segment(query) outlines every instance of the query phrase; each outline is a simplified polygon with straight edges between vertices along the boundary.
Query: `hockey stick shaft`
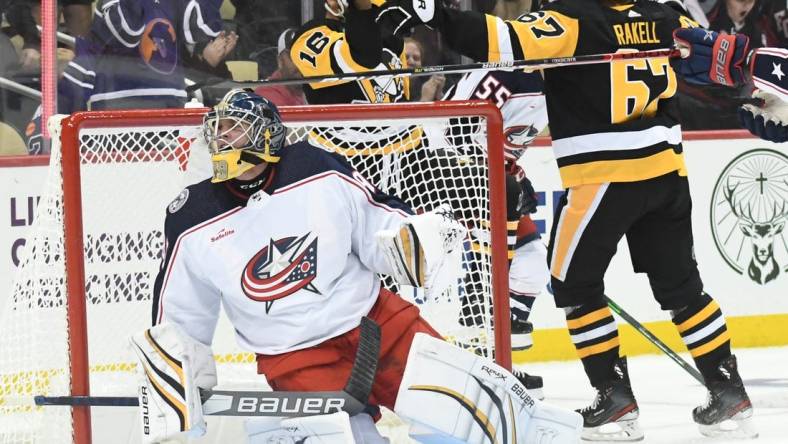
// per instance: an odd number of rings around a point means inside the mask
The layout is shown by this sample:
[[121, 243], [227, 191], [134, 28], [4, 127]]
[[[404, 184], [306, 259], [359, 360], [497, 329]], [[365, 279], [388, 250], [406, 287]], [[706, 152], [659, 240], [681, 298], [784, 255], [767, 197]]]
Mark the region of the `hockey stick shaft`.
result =
[[413, 77], [440, 74], [454, 74], [482, 70], [516, 69], [520, 68], [545, 69], [560, 67], [608, 63], [619, 60], [630, 60], [669, 57], [678, 57], [682, 54], [679, 49], [659, 49], [646, 51], [584, 55], [567, 57], [509, 61], [503, 62], [478, 62], [463, 64], [454, 64], [387, 70], [374, 70], [357, 73], [337, 73], [326, 75], [281, 79], [250, 81], [237, 82], [224, 79], [217, 79], [191, 85], [186, 88], [188, 93], [203, 87], [226, 82], [241, 86], [291, 85], [295, 84], [366, 80], [378, 77]]
[[700, 383], [705, 386], [704, 379], [700, 372], [691, 365], [653, 334], [644, 326], [609, 297], [605, 296], [606, 302], [611, 309], [625, 320], [648, 340], [675, 362]]
[[[201, 400], [205, 415], [232, 416], [302, 416], [312, 414], [323, 414], [341, 410], [353, 415], [361, 412], [365, 407], [372, 390], [379, 357], [381, 334], [378, 324], [370, 318], [362, 317], [359, 328], [359, 342], [350, 375], [343, 391], [329, 392], [248, 391], [227, 391], [201, 390]], [[113, 407], [132, 406], [139, 406], [138, 397], [64, 396], [47, 397], [38, 395], [34, 397], [35, 404], [42, 406], [109, 406]]]
[[[293, 392], [271, 391], [237, 391], [208, 390], [200, 392], [204, 414], [218, 416], [266, 416], [291, 417], [330, 413], [343, 410], [352, 416], [364, 410], [366, 404], [343, 391], [329, 392]], [[139, 397], [87, 396], [59, 396], [53, 397], [35, 396], [35, 405], [43, 406], [138, 407]]]

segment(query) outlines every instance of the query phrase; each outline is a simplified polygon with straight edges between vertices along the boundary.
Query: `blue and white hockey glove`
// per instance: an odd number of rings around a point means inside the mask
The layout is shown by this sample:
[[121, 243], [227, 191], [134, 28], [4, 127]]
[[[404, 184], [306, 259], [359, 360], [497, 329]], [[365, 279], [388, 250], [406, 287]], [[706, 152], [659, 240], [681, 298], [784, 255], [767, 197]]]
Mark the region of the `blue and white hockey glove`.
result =
[[753, 95], [754, 98], [763, 99], [763, 104], [759, 106], [747, 104], [739, 108], [738, 114], [743, 127], [759, 138], [776, 143], [780, 143], [788, 141], [788, 103], [776, 96], [762, 91], [756, 91]]
[[678, 47], [689, 51], [689, 56], [671, 59], [671, 64], [675, 72], [681, 76], [689, 83], [705, 85], [715, 83], [730, 86], [742, 85], [746, 80], [746, 61], [749, 45], [749, 38], [742, 34], [731, 35], [699, 28], [681, 28], [673, 32], [675, 42]]
[[739, 109], [739, 116], [743, 126], [753, 134], [765, 140], [780, 143], [788, 141], [788, 49], [764, 47], [753, 50], [748, 61], [750, 73], [755, 90], [752, 97], [763, 100], [759, 105], [747, 104]]

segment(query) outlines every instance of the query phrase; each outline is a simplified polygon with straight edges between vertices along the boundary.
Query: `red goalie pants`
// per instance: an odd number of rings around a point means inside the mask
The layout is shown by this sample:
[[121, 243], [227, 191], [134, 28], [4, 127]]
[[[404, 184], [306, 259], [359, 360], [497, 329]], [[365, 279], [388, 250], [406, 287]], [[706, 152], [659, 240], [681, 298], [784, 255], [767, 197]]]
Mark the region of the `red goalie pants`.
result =
[[[349, 332], [326, 341], [316, 346], [278, 355], [257, 355], [258, 372], [266, 375], [267, 380], [274, 390], [291, 391], [337, 391], [343, 389], [348, 380], [354, 360], [361, 329], [357, 327]], [[381, 329], [381, 343], [380, 356], [375, 381], [369, 401], [373, 405], [380, 405], [393, 409], [414, 335], [419, 332], [442, 338], [420, 315], [417, 307], [404, 300], [397, 294], [382, 288], [377, 301], [367, 316], [377, 322]]]

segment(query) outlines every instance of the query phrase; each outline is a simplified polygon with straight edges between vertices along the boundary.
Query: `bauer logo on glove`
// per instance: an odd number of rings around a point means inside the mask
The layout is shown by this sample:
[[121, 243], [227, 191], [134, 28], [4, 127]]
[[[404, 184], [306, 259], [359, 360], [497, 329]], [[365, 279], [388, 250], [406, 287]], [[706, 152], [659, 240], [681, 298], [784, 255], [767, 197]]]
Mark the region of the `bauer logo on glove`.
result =
[[715, 83], [730, 86], [745, 84], [745, 68], [749, 45], [749, 38], [742, 34], [729, 35], [700, 28], [682, 28], [674, 31], [673, 34], [676, 45], [682, 52], [682, 57], [671, 59], [671, 64], [674, 70], [688, 82], [695, 84], [710, 84]]

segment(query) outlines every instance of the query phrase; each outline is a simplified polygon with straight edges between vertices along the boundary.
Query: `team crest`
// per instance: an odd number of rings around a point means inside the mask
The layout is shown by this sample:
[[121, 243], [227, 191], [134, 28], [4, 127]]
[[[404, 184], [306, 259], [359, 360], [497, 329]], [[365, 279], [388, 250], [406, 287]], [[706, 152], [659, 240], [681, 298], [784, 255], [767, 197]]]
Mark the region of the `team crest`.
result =
[[711, 227], [715, 244], [728, 265], [738, 273], [745, 274], [757, 284], [764, 285], [777, 279], [788, 270], [788, 240], [784, 229], [788, 215], [788, 180], [786, 174], [788, 167], [788, 155], [769, 149], [756, 149], [741, 154], [728, 164], [718, 180], [712, 195], [711, 210]]
[[189, 189], [185, 187], [179, 194], [168, 206], [168, 211], [173, 214], [180, 210], [184, 206], [188, 199], [189, 195]]
[[140, 55], [145, 63], [152, 69], [161, 74], [170, 74], [175, 70], [178, 61], [176, 32], [172, 24], [169, 20], [162, 18], [156, 18], [147, 24], [141, 37], [139, 48]]
[[253, 256], [244, 269], [241, 281], [242, 290], [246, 296], [255, 301], [266, 303], [266, 312], [269, 311], [274, 301], [285, 297], [302, 289], [321, 294], [312, 284], [317, 272], [317, 238], [308, 233], [300, 237], [288, 237], [277, 240], [271, 239], [268, 245]]

